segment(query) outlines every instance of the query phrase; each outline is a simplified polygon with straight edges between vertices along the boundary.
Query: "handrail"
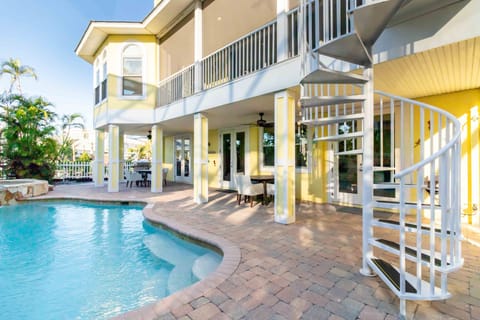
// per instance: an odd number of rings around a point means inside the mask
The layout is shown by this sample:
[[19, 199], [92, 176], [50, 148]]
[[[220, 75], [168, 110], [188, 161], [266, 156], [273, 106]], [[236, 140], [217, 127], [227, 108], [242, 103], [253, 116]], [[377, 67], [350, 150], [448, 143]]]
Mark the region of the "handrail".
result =
[[168, 81], [176, 77], [180, 74], [191, 68], [195, 66], [195, 63], [192, 64], [187, 66], [173, 74], [159, 81], [159, 86]]
[[401, 171], [394, 175], [394, 179], [402, 178], [407, 175], [412, 173], [422, 167], [433, 161], [443, 154], [455, 144], [460, 137], [461, 133], [461, 125], [458, 119], [454, 117], [449, 113], [437, 107], [424, 103], [406, 98], [394, 95], [389, 94], [381, 91], [375, 91], [376, 94], [382, 95], [393, 99], [400, 100], [405, 102], [414, 104], [427, 109], [434, 111], [443, 115], [451, 121], [455, 126], [455, 131], [454, 135], [450, 141], [444, 146], [439, 150], [434, 153], [428, 157]]

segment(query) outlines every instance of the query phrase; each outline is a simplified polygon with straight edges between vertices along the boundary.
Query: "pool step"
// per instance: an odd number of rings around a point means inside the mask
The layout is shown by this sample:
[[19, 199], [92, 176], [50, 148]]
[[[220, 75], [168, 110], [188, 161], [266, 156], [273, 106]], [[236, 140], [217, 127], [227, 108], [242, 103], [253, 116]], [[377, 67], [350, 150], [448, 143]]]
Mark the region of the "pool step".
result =
[[204, 279], [207, 275], [216, 270], [221, 261], [221, 257], [214, 253], [209, 252], [201, 256], [195, 260], [192, 267], [192, 271], [193, 275], [199, 279]]

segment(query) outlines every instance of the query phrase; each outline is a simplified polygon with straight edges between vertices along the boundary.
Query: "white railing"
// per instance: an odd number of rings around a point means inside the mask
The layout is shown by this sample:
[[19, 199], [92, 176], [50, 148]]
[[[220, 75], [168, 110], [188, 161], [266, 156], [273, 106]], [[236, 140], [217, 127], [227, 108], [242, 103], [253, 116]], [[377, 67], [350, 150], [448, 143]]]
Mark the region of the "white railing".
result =
[[[192, 95], [198, 90], [209, 89], [245, 76], [249, 74], [266, 68], [278, 62], [277, 55], [277, 21], [272, 21], [205, 57], [197, 64], [193, 64], [161, 81], [159, 85], [158, 97], [159, 105], [162, 106]], [[288, 58], [296, 57], [299, 53], [298, 20], [298, 7], [287, 13], [288, 35]], [[196, 80], [201, 82], [196, 88]]]
[[230, 44], [220, 49], [201, 60], [201, 64], [203, 72], [203, 89], [211, 88], [265, 68], [277, 62], [277, 52], [276, 21], [273, 21], [252, 32]]
[[339, 37], [352, 32], [353, 28], [352, 20], [349, 14], [350, 11], [364, 4], [365, 0], [305, 0], [303, 10], [304, 10], [303, 14], [304, 18], [302, 22], [304, 26], [303, 29], [306, 30], [306, 42], [308, 43], [311, 50], [317, 50], [323, 43], [328, 42]]
[[159, 105], [165, 105], [170, 103], [192, 95], [196, 92], [194, 87], [195, 81], [195, 73], [197, 71], [194, 64], [187, 67], [163, 80], [159, 84], [159, 88], [158, 92], [159, 96]]
[[[89, 180], [93, 179], [93, 162], [82, 162], [78, 161], [76, 162], [60, 162], [56, 164], [56, 168], [54, 178], [54, 180], [59, 180], [63, 181], [70, 180]], [[124, 170], [124, 177], [126, 172], [129, 172], [133, 168], [134, 164], [131, 162], [124, 162], [122, 163]], [[104, 176], [108, 179], [108, 166], [104, 166]]]

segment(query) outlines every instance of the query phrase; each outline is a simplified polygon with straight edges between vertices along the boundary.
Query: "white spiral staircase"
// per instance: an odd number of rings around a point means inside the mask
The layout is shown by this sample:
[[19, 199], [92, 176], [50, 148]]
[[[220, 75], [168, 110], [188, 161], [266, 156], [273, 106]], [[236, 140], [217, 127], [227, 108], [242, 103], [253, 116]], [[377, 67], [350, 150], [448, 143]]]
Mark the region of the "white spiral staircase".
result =
[[[391, 19], [409, 0], [302, 0], [300, 8], [300, 24], [303, 77], [300, 104], [302, 108], [302, 124], [314, 127], [314, 141], [328, 141], [334, 147], [335, 157], [360, 153], [363, 157], [362, 173], [363, 237], [363, 265], [360, 273], [367, 275], [377, 274], [400, 299], [400, 316], [406, 317], [406, 300], [441, 300], [451, 296], [447, 290], [447, 274], [462, 267], [460, 220], [460, 124], [451, 114], [432, 106], [374, 90], [372, 47]], [[389, 219], [375, 219], [373, 213], [375, 207], [390, 210], [395, 218]], [[378, 173], [387, 170], [394, 172], [387, 181], [375, 181]], [[383, 190], [390, 190], [395, 196], [380, 200], [376, 195]], [[383, 156], [374, 160], [374, 154], [382, 154], [387, 151], [391, 156], [391, 161], [384, 162]], [[350, 66], [351, 72], [337, 71], [332, 66]], [[386, 125], [390, 131], [389, 141], [384, 141]]]

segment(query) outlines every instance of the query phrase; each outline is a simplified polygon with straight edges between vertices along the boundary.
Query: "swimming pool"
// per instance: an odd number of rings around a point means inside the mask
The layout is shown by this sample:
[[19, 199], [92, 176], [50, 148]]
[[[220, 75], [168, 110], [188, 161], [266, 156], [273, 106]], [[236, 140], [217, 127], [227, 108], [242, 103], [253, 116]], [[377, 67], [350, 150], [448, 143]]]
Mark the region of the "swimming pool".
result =
[[0, 316], [5, 319], [105, 319], [150, 303], [192, 284], [216, 269], [223, 257], [213, 251], [177, 237], [172, 233], [152, 225], [143, 218], [140, 205], [131, 206], [78, 202], [36, 202], [0, 207]]

